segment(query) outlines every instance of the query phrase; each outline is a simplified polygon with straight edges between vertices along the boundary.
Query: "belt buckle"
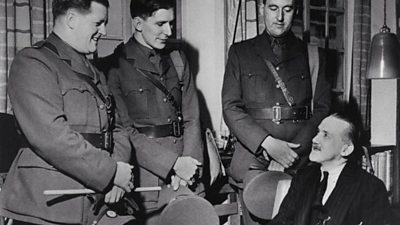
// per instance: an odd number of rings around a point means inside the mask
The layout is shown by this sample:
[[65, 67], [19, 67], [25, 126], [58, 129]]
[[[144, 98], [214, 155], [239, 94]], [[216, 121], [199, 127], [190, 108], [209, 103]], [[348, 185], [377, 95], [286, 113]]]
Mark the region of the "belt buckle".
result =
[[103, 137], [103, 148], [108, 151], [110, 152], [112, 150], [113, 140], [113, 136], [112, 132], [104, 132], [102, 133]]
[[182, 126], [180, 121], [173, 121], [172, 124], [172, 128], [173, 136], [178, 137], [180, 137], [182, 134]]
[[276, 105], [272, 107], [273, 115], [272, 121], [277, 124], [280, 124], [282, 119], [282, 110], [281, 106]]

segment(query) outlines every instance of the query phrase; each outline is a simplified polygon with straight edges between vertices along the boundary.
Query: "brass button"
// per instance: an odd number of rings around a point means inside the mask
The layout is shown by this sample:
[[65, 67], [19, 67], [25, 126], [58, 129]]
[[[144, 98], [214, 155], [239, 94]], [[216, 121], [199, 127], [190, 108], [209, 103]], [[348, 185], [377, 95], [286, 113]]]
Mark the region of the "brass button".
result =
[[276, 88], [280, 88], [279, 84], [276, 84]]
[[98, 107], [102, 110], [104, 110], [105, 106], [102, 104]]
[[277, 65], [276, 70], [279, 71], [280, 69], [279, 65], [278, 67]]
[[163, 98], [163, 102], [167, 102], [167, 98]]
[[176, 144], [177, 142], [176, 138], [175, 140], [174, 138], [173, 143]]
[[162, 77], [160, 77], [160, 80], [163, 81], [165, 79]]
[[168, 118], [167, 121], [170, 122], [173, 120], [170, 118]]
[[143, 88], [139, 88], [139, 92], [143, 92]]

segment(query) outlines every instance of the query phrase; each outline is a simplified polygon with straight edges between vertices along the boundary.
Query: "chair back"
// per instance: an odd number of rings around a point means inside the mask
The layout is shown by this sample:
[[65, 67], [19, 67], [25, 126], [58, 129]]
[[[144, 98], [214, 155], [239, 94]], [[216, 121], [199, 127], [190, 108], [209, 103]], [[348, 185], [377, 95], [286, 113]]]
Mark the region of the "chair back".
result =
[[286, 195], [291, 183], [291, 176], [283, 172], [279, 171], [262, 171], [256, 172], [249, 176], [252, 178], [247, 177], [243, 194], [243, 201], [250, 213], [259, 218], [266, 220], [270, 220], [278, 213], [280, 205], [283, 199]]

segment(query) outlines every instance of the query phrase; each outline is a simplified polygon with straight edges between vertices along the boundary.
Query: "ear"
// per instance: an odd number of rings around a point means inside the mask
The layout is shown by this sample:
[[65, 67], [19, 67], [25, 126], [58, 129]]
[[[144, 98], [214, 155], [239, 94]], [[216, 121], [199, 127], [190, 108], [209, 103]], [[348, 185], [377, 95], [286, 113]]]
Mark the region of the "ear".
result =
[[349, 144], [345, 146], [341, 152], [341, 156], [344, 156], [345, 157], [350, 155], [354, 150], [354, 146], [353, 144]]
[[142, 18], [137, 16], [138, 17], [133, 18], [132, 21], [133, 26], [135, 29], [135, 30], [140, 32], [141, 30], [142, 32], [143, 20]]
[[70, 10], [67, 10], [66, 14], [64, 19], [65, 19], [66, 24], [70, 29], [74, 29], [79, 21], [77, 19], [77, 11], [73, 9], [68, 9]]

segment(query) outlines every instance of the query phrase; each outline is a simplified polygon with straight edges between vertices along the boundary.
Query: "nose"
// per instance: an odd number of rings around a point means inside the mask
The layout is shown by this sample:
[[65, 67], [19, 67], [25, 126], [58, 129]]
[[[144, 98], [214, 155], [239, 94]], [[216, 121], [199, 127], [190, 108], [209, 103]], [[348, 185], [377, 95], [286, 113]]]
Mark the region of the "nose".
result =
[[319, 133], [313, 137], [312, 142], [313, 144], [318, 143], [318, 141]]
[[99, 29], [98, 30], [101, 35], [106, 35], [106, 27], [104, 23], [99, 27]]
[[171, 36], [172, 34], [172, 28], [170, 23], [165, 23], [164, 26], [164, 34], [168, 36]]
[[285, 10], [281, 9], [278, 11], [277, 19], [280, 23], [281, 22], [284, 20], [284, 11]]

